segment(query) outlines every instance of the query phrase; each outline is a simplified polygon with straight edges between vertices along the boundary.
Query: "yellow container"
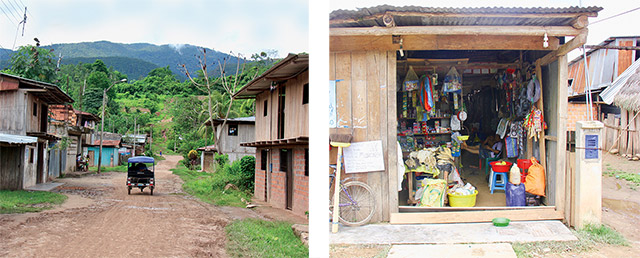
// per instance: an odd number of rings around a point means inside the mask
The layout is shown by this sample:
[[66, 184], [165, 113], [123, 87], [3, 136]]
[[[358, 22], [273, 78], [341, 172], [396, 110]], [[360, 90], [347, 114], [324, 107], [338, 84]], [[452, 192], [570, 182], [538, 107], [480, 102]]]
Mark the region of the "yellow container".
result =
[[449, 199], [449, 205], [452, 207], [474, 207], [476, 203], [476, 197], [479, 191], [475, 190], [474, 194], [468, 195], [453, 195], [449, 193], [447, 194]]

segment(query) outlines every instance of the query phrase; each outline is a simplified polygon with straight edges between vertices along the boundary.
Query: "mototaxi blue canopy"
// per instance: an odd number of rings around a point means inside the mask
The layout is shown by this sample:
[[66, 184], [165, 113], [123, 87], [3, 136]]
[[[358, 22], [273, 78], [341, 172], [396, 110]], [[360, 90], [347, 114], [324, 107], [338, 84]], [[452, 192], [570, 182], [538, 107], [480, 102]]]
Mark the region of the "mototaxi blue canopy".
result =
[[134, 163], [154, 163], [154, 161], [155, 161], [153, 157], [139, 156], [135, 156], [137, 157], [132, 157], [127, 160], [127, 161], [129, 164]]

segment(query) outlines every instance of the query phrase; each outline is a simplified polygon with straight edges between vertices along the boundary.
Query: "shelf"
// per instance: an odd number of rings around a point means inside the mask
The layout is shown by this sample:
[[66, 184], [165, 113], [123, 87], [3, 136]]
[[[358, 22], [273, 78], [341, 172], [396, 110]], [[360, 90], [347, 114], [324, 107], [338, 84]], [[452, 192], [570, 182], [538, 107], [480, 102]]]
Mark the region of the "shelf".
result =
[[[450, 117], [432, 117], [429, 119], [428, 120], [446, 119], [452, 118]], [[416, 118], [400, 118], [400, 120], [416, 120]]]
[[431, 133], [425, 134], [419, 133], [421, 134], [405, 135], [397, 135], [400, 136], [419, 136], [436, 135], [449, 135], [453, 132], [448, 132], [444, 133]]

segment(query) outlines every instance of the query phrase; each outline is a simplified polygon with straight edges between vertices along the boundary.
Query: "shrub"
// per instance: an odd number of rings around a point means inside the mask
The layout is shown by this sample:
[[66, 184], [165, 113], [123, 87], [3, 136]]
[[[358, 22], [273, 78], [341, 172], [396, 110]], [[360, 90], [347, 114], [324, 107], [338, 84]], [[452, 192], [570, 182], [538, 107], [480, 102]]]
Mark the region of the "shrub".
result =
[[217, 164], [221, 167], [222, 167], [229, 163], [229, 159], [227, 154], [223, 154], [215, 153], [215, 157], [214, 158]]

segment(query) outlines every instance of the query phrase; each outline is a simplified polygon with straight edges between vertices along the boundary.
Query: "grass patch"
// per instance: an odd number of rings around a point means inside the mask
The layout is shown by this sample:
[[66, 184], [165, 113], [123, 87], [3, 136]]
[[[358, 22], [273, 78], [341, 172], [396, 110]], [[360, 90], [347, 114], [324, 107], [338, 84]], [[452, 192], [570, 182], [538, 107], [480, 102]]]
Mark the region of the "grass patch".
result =
[[188, 193], [200, 199], [205, 202], [221, 206], [227, 206], [244, 207], [247, 205], [241, 199], [250, 200], [251, 193], [230, 188], [231, 189], [223, 190], [230, 180], [231, 175], [229, 175], [222, 173], [214, 173], [200, 172], [188, 169], [182, 165], [179, 165], [178, 168], [172, 169], [173, 173], [181, 177], [184, 182], [183, 189]]
[[17, 213], [36, 212], [51, 208], [55, 205], [63, 203], [68, 198], [65, 195], [57, 193], [33, 191], [34, 192], [20, 190], [16, 191], [4, 190], [0, 190], [0, 214], [13, 213]]
[[640, 173], [631, 172], [627, 172], [610, 168], [606, 168], [608, 169], [602, 174], [604, 174], [611, 177], [615, 177], [616, 179], [620, 179], [625, 180], [631, 183], [633, 183], [628, 185], [630, 189], [635, 190], [639, 187], [640, 187]]
[[513, 243], [512, 246], [518, 258], [519, 257], [539, 257], [543, 255], [554, 254], [558, 254], [571, 252], [578, 253], [585, 252], [604, 244], [623, 246], [629, 246], [629, 243], [621, 234], [614, 230], [603, 224], [599, 225], [593, 225], [589, 224], [582, 229], [576, 231], [572, 230], [578, 239], [578, 241], [548, 241], [528, 243]]
[[292, 224], [285, 222], [278, 221], [274, 222], [255, 219], [244, 219], [229, 224], [226, 228], [227, 237], [228, 241], [226, 247], [227, 253], [232, 257], [309, 257], [308, 248], [304, 246], [300, 239], [295, 236], [291, 228]]

